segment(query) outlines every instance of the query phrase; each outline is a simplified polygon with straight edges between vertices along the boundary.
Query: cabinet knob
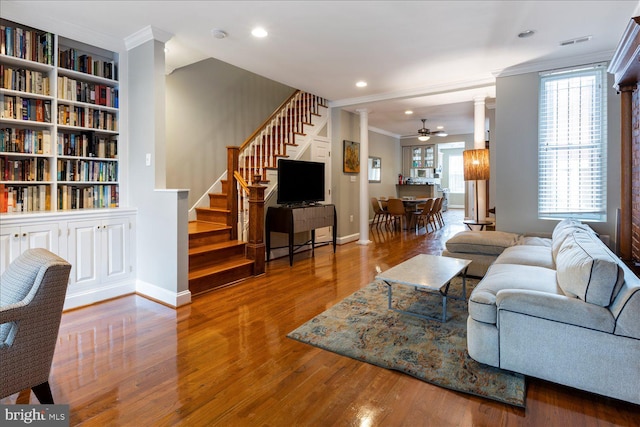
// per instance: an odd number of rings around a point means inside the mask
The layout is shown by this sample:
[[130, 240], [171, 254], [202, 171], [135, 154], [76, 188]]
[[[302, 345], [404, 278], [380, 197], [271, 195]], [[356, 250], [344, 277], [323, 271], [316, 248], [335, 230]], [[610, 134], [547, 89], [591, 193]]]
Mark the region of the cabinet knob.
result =
[[22, 236], [25, 237], [27, 236], [27, 233], [23, 233]]
[[19, 237], [19, 234], [16, 233], [14, 237], [17, 238]]

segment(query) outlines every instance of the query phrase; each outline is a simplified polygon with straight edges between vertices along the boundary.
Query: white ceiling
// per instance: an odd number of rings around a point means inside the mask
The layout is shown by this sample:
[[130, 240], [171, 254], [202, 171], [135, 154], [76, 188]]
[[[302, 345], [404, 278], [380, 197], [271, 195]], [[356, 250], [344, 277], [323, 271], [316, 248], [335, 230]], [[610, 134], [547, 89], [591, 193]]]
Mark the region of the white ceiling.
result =
[[[427, 128], [443, 125], [450, 134], [473, 133], [473, 99], [477, 96], [495, 98], [495, 76], [560, 67], [567, 65], [610, 59], [630, 18], [640, 13], [640, 1], [253, 1], [24, 1], [0, 0], [0, 14], [5, 18], [28, 22], [32, 25], [115, 50], [124, 50], [124, 40], [149, 25], [171, 34], [166, 57], [168, 72], [210, 56], [287, 85], [314, 93], [330, 100], [332, 105], [354, 111], [358, 108], [368, 108], [370, 126], [396, 136], [414, 134], [422, 125], [420, 118], [427, 118]], [[560, 47], [560, 41], [591, 35], [591, 41]], [[256, 39], [249, 32], [259, 24], [269, 32], [268, 38]], [[218, 40], [211, 35], [211, 29], [223, 29], [229, 36]], [[535, 36], [522, 39], [516, 35], [523, 30], [535, 30]], [[368, 81], [367, 88], [355, 88], [357, 80]], [[414, 111], [414, 116], [405, 116], [404, 111], [409, 108]]]

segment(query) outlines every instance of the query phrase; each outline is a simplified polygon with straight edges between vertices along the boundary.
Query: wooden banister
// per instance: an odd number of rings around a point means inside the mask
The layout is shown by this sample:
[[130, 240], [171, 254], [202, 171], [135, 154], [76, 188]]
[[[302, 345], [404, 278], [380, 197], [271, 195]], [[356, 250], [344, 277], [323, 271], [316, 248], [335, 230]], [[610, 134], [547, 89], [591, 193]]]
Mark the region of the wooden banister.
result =
[[296, 96], [302, 91], [296, 90], [293, 94], [282, 103], [274, 112], [271, 116], [265, 120], [261, 126], [256, 129], [243, 143], [240, 147], [240, 151], [243, 151], [258, 135], [261, 132], [270, 124], [281, 110]]

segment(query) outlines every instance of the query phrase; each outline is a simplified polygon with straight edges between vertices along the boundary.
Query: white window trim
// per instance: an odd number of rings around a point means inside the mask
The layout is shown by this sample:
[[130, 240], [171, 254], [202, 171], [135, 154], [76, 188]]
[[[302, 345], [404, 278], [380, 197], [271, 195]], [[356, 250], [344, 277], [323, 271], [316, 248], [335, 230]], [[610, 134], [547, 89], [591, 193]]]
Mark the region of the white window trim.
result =
[[[540, 73], [538, 145], [538, 218], [543, 219], [553, 219], [574, 218], [586, 221], [605, 222], [607, 215], [607, 83], [606, 64], [602, 63]], [[589, 88], [577, 87], [579, 76], [595, 78], [595, 90], [589, 95]], [[546, 83], [565, 82], [570, 77], [573, 85], [569, 91], [564, 86], [556, 87], [557, 91], [546, 91]], [[598, 108], [595, 114], [588, 110]]]

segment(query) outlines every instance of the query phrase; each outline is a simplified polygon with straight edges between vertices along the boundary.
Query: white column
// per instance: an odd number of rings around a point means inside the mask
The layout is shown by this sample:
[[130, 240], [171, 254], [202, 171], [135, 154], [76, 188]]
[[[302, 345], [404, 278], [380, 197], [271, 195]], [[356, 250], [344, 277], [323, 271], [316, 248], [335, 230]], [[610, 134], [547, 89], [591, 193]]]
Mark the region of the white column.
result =
[[369, 235], [369, 203], [368, 180], [368, 119], [368, 109], [357, 109], [360, 116], [360, 181], [359, 186], [360, 190], [359, 211], [359, 239], [356, 244], [365, 245], [370, 244]]
[[[486, 132], [485, 117], [485, 97], [474, 97], [474, 149], [485, 149], [485, 136]], [[478, 217], [480, 221], [486, 220], [486, 181], [478, 181]], [[475, 201], [473, 199], [472, 209], [475, 210]], [[472, 195], [472, 199], [475, 198], [475, 190]], [[473, 213], [473, 218], [477, 217], [475, 211]]]

